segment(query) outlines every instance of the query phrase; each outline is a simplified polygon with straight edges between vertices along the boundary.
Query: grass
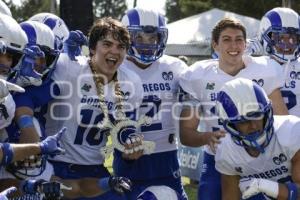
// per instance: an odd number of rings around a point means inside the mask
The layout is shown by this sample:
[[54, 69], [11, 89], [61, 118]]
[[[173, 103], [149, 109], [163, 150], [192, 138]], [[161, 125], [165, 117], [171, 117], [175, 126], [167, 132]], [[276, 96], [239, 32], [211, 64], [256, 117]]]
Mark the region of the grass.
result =
[[[189, 178], [185, 177], [182, 177], [182, 181], [184, 186], [185, 192], [187, 193], [188, 197], [189, 200], [196, 200], [197, 198], [197, 185], [191, 183]], [[112, 169], [112, 158], [113, 160], [112, 154], [107, 160], [106, 158], [105, 165], [108, 169], [110, 172], [111, 174], [113, 170]]]

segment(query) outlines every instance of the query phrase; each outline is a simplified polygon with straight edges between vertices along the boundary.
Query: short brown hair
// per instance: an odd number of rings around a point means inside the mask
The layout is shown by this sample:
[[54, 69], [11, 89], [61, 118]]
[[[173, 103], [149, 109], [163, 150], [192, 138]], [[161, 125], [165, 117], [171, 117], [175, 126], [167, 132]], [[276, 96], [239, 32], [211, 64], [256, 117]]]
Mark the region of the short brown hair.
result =
[[89, 49], [95, 49], [98, 41], [103, 39], [109, 34], [111, 34], [114, 39], [125, 45], [128, 50], [130, 43], [130, 38], [129, 33], [126, 27], [119, 21], [110, 17], [105, 17], [100, 19], [99, 19], [94, 23], [89, 32]]
[[245, 41], [247, 36], [246, 34], [246, 30], [244, 26], [239, 20], [231, 18], [225, 18], [221, 20], [217, 23], [217, 25], [213, 28], [212, 35], [212, 41], [218, 44], [218, 41], [222, 31], [223, 31], [227, 28], [237, 29], [242, 31]]

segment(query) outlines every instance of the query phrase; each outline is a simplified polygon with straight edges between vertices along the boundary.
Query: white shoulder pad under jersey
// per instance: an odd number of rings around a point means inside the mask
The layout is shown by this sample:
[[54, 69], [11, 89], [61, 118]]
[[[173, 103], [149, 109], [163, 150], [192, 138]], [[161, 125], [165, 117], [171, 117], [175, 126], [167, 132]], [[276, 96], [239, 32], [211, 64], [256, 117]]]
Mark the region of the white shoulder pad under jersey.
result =
[[179, 59], [171, 56], [164, 55], [145, 69], [138, 68], [133, 62], [126, 60], [124, 61], [121, 68], [126, 68], [131, 70], [138, 74], [142, 81], [144, 95], [143, 102], [139, 110], [139, 116], [146, 115], [152, 117], [152, 124], [149, 126], [142, 126], [140, 128], [145, 140], [153, 141], [156, 142], [156, 147], [155, 152], [164, 152], [173, 150], [177, 148], [176, 133], [175, 126], [176, 128], [176, 122], [172, 112], [176, 109], [175, 106], [180, 107], [176, 103], [178, 99], [179, 85], [179, 76], [187, 67], [185, 63]]
[[[103, 163], [103, 158], [100, 153], [100, 148], [104, 146], [107, 140], [106, 131], [98, 128], [97, 124], [103, 120], [104, 115], [100, 107], [100, 103], [99, 97], [96, 91], [96, 86], [87, 59], [78, 59], [77, 63], [66, 58], [57, 68], [57, 74], [55, 74], [55, 80], [64, 80], [64, 84], [58, 84], [61, 91], [60, 96], [48, 106], [48, 114], [46, 122], [46, 133], [50, 135], [57, 132], [63, 127], [68, 127], [61, 140], [62, 145], [67, 152], [63, 155], [59, 155], [54, 158], [55, 160], [86, 165], [94, 165]], [[124, 96], [125, 105], [132, 105], [132, 109], [139, 106], [142, 98], [142, 91], [140, 79], [135, 73], [127, 69], [119, 68], [117, 72], [117, 78], [120, 85], [121, 92]], [[114, 115], [116, 105], [115, 84], [112, 80], [109, 84], [104, 85], [103, 89], [104, 93], [103, 97], [110, 115]]]
[[285, 73], [285, 84], [283, 88], [281, 90], [282, 96], [285, 102], [289, 112], [289, 114], [294, 115], [300, 117], [300, 59], [296, 60], [296, 61], [282, 65], [284, 69]]
[[13, 117], [14, 119], [15, 109], [15, 103], [11, 95], [12, 94], [8, 94], [8, 96], [6, 96], [0, 104], [0, 129], [2, 129], [6, 127], [11, 124]]
[[274, 116], [274, 134], [269, 144], [265, 149], [265, 152], [260, 154], [258, 157], [253, 157], [248, 154], [244, 148], [234, 143], [229, 134], [224, 138], [219, 146], [215, 157], [216, 165], [216, 169], [223, 174], [230, 175], [238, 175], [242, 177], [247, 177], [262, 178], [282, 182], [290, 181], [291, 171], [291, 160], [295, 154], [300, 148], [300, 139], [299, 135], [300, 127], [300, 121], [297, 117], [290, 116]]
[[272, 93], [275, 89], [282, 88], [284, 85], [284, 78], [283, 74], [284, 72], [282, 67], [275, 61], [267, 56], [256, 57], [252, 57], [248, 56], [243, 58], [246, 66], [246, 69], [241, 71], [240, 76], [238, 77], [248, 78], [254, 81], [260, 85], [264, 89], [267, 94], [268, 95]]

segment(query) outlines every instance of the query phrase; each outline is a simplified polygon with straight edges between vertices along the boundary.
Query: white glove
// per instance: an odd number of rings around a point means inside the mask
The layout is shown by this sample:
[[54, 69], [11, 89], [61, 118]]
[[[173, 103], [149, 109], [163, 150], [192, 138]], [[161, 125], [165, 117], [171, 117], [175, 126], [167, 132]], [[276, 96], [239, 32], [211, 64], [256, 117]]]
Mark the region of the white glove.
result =
[[6, 81], [2, 79], [0, 79], [0, 99], [2, 99], [6, 97], [7, 95], [8, 97], [9, 91], [24, 92], [26, 91], [21, 87], [17, 85]]
[[254, 38], [254, 39], [247, 40], [246, 48], [245, 53], [245, 54], [250, 55], [264, 55], [264, 48], [261, 42], [258, 38]]
[[240, 180], [239, 187], [242, 194], [242, 199], [247, 199], [259, 193], [263, 193], [271, 197], [276, 198], [277, 198], [279, 191], [279, 186], [277, 182], [272, 181], [264, 179], [250, 178], [243, 178], [241, 179]]

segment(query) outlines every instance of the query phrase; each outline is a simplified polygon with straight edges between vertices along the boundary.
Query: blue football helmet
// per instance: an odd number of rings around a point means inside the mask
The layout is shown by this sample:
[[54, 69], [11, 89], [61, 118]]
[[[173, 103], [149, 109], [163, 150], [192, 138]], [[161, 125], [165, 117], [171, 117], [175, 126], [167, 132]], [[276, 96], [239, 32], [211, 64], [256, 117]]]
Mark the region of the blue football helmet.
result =
[[29, 21], [37, 21], [42, 23], [48, 26], [53, 32], [59, 43], [57, 43], [58, 47], [56, 47], [60, 50], [63, 50], [63, 44], [67, 39], [69, 36], [69, 30], [64, 21], [59, 17], [51, 13], [39, 13], [29, 18]]
[[[39, 22], [33, 21], [27, 21], [20, 24], [20, 25], [26, 34], [28, 39], [27, 49], [26, 53], [27, 57], [26, 60], [23, 60], [23, 64], [20, 65], [19, 74], [16, 75], [22, 83], [16, 83], [23, 86], [32, 85], [38, 86], [42, 84], [47, 82], [51, 77], [56, 65], [60, 52], [57, 44], [58, 40], [55, 37], [51, 29], [46, 25]], [[35, 56], [40, 57], [44, 57], [46, 62], [38, 65], [34, 63], [35, 67], [33, 69], [30, 64], [25, 62], [35, 62]]]
[[[127, 11], [126, 15], [122, 18], [122, 22], [127, 28], [130, 34], [131, 39], [131, 43], [130, 47], [128, 51], [128, 55], [134, 58], [138, 62], [144, 64], [150, 64], [158, 59], [162, 56], [166, 46], [168, 35], [168, 30], [166, 26], [165, 18], [160, 14], [152, 10], [147, 10], [139, 8], [134, 8]], [[142, 43], [139, 38], [140, 34], [155, 34], [155, 37], [157, 37], [156, 41], [151, 43]]]
[[[260, 25], [258, 36], [264, 48], [264, 51], [269, 55], [273, 56], [277, 60], [282, 63], [286, 63], [288, 61], [292, 61], [296, 60], [299, 56], [300, 50], [300, 20], [299, 16], [296, 12], [289, 8], [278, 7], [271, 10], [266, 13], [261, 20]], [[284, 35], [286, 35], [289, 34], [289, 38], [284, 40]]]
[[162, 185], [160, 186], [151, 186], [145, 189], [137, 198], [137, 200], [180, 200], [182, 199], [176, 191], [171, 188], [167, 186]]
[[[230, 134], [234, 142], [238, 145], [246, 147], [250, 147], [255, 149], [263, 153], [265, 149], [265, 147], [269, 144], [273, 134], [273, 112], [271, 103], [263, 89], [259, 85], [254, 82], [250, 80], [241, 78], [236, 79], [228, 82], [223, 86], [218, 94], [217, 101], [217, 112], [225, 130]], [[257, 130], [251, 133], [243, 134], [237, 130], [236, 125], [238, 123], [254, 120], [259, 120], [263, 118], [263, 130]]]

